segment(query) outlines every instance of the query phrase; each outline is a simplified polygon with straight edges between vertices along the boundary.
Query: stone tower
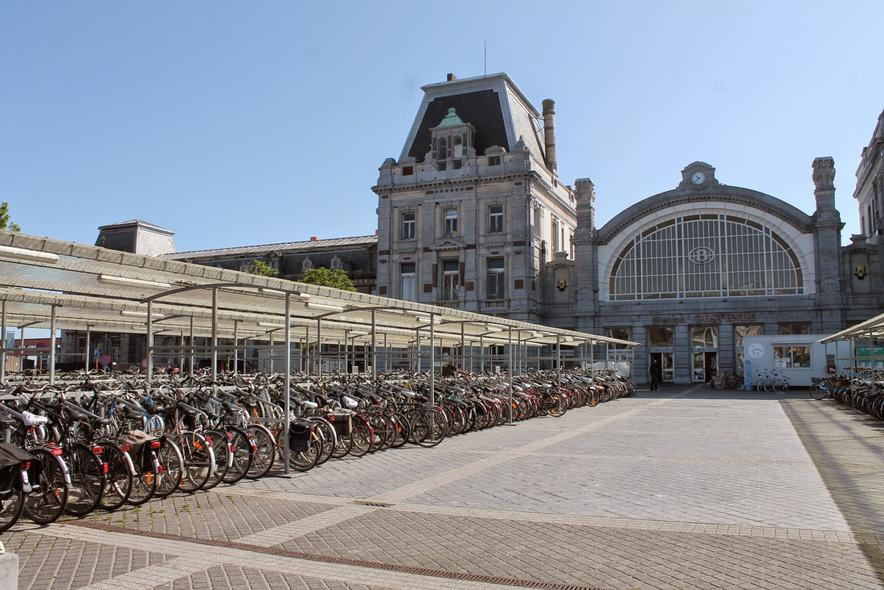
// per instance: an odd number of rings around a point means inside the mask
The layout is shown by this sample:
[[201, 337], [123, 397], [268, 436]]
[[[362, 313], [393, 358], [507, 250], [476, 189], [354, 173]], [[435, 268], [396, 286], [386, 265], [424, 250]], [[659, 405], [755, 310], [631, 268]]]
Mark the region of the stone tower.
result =
[[816, 209], [812, 217], [814, 225], [817, 305], [819, 312], [820, 328], [822, 332], [835, 332], [843, 328], [843, 311], [840, 232], [843, 226], [839, 213], [835, 206], [835, 192], [834, 181], [835, 173], [834, 160], [830, 157], [820, 157], [813, 161], [813, 177]]
[[575, 183], [575, 189], [577, 220], [575, 235], [576, 282], [577, 286], [575, 315], [578, 319], [578, 330], [594, 332], [598, 308], [598, 277], [597, 250], [595, 242], [595, 190], [594, 183], [589, 179], [577, 179]]

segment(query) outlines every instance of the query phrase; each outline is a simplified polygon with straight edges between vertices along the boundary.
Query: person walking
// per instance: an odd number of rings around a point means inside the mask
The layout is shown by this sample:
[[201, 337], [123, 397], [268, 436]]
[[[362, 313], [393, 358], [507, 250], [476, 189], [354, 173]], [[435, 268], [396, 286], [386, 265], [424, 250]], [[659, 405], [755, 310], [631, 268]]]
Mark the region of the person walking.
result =
[[650, 388], [652, 391], [659, 390], [662, 379], [662, 373], [660, 365], [657, 359], [655, 358], [651, 361], [650, 372]]

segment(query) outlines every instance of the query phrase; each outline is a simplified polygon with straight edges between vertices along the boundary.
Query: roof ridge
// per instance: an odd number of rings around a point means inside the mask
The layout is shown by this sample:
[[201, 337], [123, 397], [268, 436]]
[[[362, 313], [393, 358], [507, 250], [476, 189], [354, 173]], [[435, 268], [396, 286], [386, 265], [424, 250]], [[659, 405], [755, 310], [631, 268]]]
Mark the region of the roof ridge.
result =
[[229, 246], [213, 248], [198, 249], [185, 251], [181, 251], [170, 253], [164, 256], [173, 256], [196, 253], [209, 252], [221, 250], [227, 250], [237, 248], [269, 248], [277, 246], [281, 246], [291, 244], [306, 244], [323, 242], [335, 240], [345, 240], [365, 238], [377, 238], [376, 234], [363, 234], [365, 235], [345, 236], [330, 238], [321, 238], [314, 240], [309, 239], [301, 240], [293, 240], [281, 242], [233, 246]]

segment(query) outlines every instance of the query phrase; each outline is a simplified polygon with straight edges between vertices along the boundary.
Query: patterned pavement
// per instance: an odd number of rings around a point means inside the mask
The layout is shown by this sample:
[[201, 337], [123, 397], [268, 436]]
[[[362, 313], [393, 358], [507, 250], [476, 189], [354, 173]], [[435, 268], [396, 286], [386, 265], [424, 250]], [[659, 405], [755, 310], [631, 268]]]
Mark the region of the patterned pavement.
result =
[[381, 590], [408, 589], [603, 588], [607, 589], [744, 588], [884, 588], [884, 426], [830, 402], [816, 402], [796, 393], [784, 397], [693, 389], [670, 390], [572, 411], [560, 419], [546, 418], [454, 438], [433, 449], [409, 448], [329, 463], [306, 474], [273, 477], [188, 496], [178, 495], [142, 506], [39, 528], [26, 523], [1, 536], [8, 549], [21, 557], [20, 588], [109, 590], [113, 588], [174, 590], [262, 588]]

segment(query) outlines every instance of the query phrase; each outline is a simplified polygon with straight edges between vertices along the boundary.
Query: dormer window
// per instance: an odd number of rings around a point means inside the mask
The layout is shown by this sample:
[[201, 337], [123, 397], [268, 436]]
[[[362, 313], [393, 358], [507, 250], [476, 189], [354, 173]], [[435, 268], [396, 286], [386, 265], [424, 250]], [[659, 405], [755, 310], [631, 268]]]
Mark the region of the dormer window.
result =
[[[465, 122], [458, 116], [455, 108], [451, 107], [438, 126], [431, 129], [431, 147], [436, 164], [436, 170], [459, 169], [464, 166], [463, 159], [475, 156], [473, 148], [474, 127], [470, 124]], [[448, 160], [453, 160], [452, 164], [448, 165]]]
[[447, 141], [446, 137], [439, 137], [437, 141], [436, 160], [443, 160], [447, 159]]
[[463, 141], [462, 136], [458, 135], [453, 138], [453, 158], [461, 158], [463, 155]]

